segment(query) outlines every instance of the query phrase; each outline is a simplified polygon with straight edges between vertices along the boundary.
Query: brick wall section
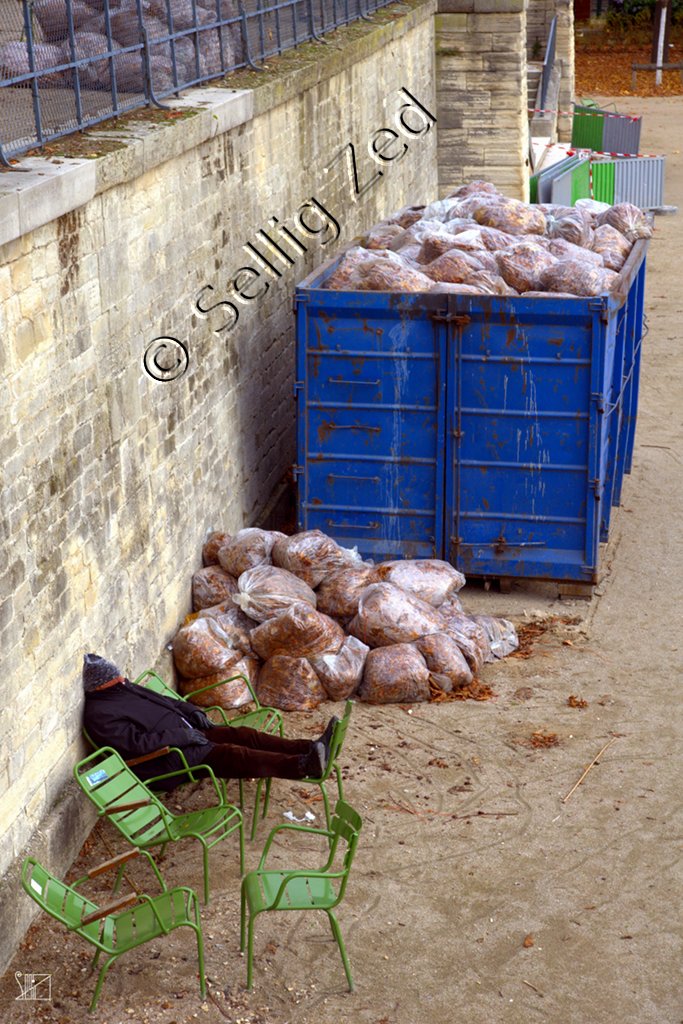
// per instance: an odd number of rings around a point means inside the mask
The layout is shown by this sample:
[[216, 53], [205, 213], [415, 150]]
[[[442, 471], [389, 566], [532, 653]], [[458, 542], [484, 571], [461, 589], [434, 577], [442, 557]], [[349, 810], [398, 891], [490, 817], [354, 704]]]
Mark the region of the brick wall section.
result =
[[486, 177], [512, 197], [528, 199], [528, 125], [526, 91], [526, 0], [439, 0], [435, 37], [436, 55], [439, 192], [444, 196], [464, 182]]
[[[96, 185], [88, 201], [0, 247], [0, 367], [9, 400], [0, 405], [2, 486], [0, 513], [0, 677], [3, 683], [0, 723], [5, 758], [0, 769], [0, 872], [8, 889], [0, 925], [0, 965], [5, 966], [30, 914], [30, 902], [17, 895], [17, 857], [42, 847], [35, 831], [73, 790], [70, 775], [80, 747], [81, 662], [84, 651], [99, 650], [133, 675], [151, 663], [170, 674], [166, 645], [190, 605], [190, 582], [206, 531], [254, 524], [295, 455], [293, 289], [297, 280], [379, 219], [408, 202], [428, 201], [437, 194], [435, 129], [407, 139], [404, 159], [385, 165], [382, 176], [359, 198], [353, 192], [347, 155], [324, 174], [324, 169], [347, 143], [354, 143], [361, 186], [380, 169], [368, 156], [368, 140], [379, 128], [395, 125], [404, 86], [433, 112], [433, 3], [417, 0], [335, 34], [332, 46], [311, 46], [271, 63], [265, 74], [234, 76], [230, 83], [248, 90], [254, 113], [233, 129], [193, 142], [206, 114], [155, 126], [134, 120], [119, 137], [121, 148], [96, 160]], [[218, 332], [228, 307], [198, 313], [194, 299], [206, 285], [204, 307], [228, 298], [228, 285], [242, 265], [255, 265], [242, 248], [274, 217], [291, 227], [295, 215], [312, 196], [340, 223], [341, 236], [323, 247], [333, 228], [310, 235], [308, 248], [259, 301], [243, 307], [233, 330]], [[156, 383], [141, 368], [145, 345], [163, 333], [185, 340], [191, 353], [188, 372], [173, 383]], [[86, 823], [75, 813], [68, 840], [48, 848], [53, 868], [65, 871], [85, 835]], [[8, 190], [15, 173], [0, 180], [0, 199], [9, 202]], [[197, 105], [205, 90], [196, 90], [178, 107]], [[307, 223], [315, 231], [324, 223], [309, 210]], [[26, 161], [39, 176], [41, 161]]]

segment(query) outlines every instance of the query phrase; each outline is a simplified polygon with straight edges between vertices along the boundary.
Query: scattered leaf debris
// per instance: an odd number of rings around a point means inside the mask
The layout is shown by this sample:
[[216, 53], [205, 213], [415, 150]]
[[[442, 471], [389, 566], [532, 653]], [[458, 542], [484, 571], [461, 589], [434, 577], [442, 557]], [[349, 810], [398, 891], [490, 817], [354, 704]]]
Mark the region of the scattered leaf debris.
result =
[[449, 763], [440, 758], [436, 757], [428, 761], [428, 765], [440, 768], [449, 768]]
[[522, 944], [524, 948], [529, 948], [534, 946], [534, 939], [533, 934], [530, 933], [525, 936]]
[[560, 740], [557, 734], [553, 732], [546, 733], [542, 730], [535, 730], [531, 735], [528, 742], [531, 747], [536, 749], [553, 747], [559, 745]]
[[577, 696], [578, 695], [571, 694], [567, 700], [567, 706], [574, 708], [585, 708], [589, 706], [588, 701]]
[[487, 701], [498, 695], [487, 685], [482, 683], [475, 679], [469, 684], [447, 693], [430, 680], [430, 700], [433, 702], [444, 702], [469, 700], [482, 701]]
[[555, 627], [565, 625], [578, 625], [582, 620], [577, 617], [572, 617], [553, 615], [541, 620], [535, 621], [518, 626], [517, 630], [519, 645], [517, 649], [509, 654], [509, 658], [527, 659], [532, 656], [535, 647], [546, 633]]

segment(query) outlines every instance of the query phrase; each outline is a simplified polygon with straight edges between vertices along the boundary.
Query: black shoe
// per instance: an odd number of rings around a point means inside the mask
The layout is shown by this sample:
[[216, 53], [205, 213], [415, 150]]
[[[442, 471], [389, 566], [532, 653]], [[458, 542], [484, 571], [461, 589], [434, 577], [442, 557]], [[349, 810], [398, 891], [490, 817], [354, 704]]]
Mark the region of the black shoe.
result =
[[327, 756], [329, 760], [329, 750], [331, 741], [335, 726], [339, 723], [340, 719], [336, 716], [332, 716], [327, 725], [324, 731], [319, 737], [318, 742], [320, 742], [324, 745]]
[[301, 757], [301, 769], [304, 777], [319, 778], [324, 774], [327, 764], [326, 750], [324, 744], [320, 741], [314, 741], [309, 752]]

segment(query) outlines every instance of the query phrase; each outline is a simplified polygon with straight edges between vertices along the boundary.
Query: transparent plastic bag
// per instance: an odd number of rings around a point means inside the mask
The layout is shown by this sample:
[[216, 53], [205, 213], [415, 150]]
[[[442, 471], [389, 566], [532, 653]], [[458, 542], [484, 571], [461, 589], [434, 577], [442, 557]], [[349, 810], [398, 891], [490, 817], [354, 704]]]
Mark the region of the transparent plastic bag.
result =
[[458, 689], [471, 683], [473, 679], [472, 673], [467, 661], [456, 640], [449, 633], [442, 632], [427, 635], [419, 638], [414, 642], [416, 647], [422, 655], [431, 674], [436, 677], [435, 682], [442, 689], [448, 692], [452, 689]]
[[597, 296], [609, 291], [617, 279], [617, 274], [586, 260], [561, 260], [546, 270], [542, 276], [541, 281], [542, 290], [550, 292], [559, 292], [568, 293], [578, 296]]
[[369, 647], [353, 636], [347, 636], [337, 652], [310, 656], [309, 660], [325, 690], [329, 699], [333, 701], [346, 700], [355, 693], [362, 679]]
[[393, 249], [396, 241], [404, 235], [405, 229], [399, 225], [385, 222], [381, 222], [373, 227], [361, 240], [362, 246], [368, 250], [389, 249]]
[[205, 617], [218, 619], [219, 623], [224, 626], [226, 623], [241, 630], [248, 635], [253, 628], [258, 624], [255, 620], [246, 615], [240, 608], [235, 605], [231, 596], [229, 599], [219, 604], [203, 609], [196, 614], [198, 618]]
[[[563, 238], [555, 238], [550, 241], [548, 251], [559, 260], [575, 259], [584, 260], [595, 263], [597, 265], [603, 265], [602, 257], [599, 253], [595, 252], [590, 248], [583, 248]], [[591, 244], [593, 241], [595, 232], [591, 232]]]
[[247, 570], [263, 564], [269, 565], [271, 561], [271, 551], [276, 541], [285, 535], [276, 531], [268, 531], [258, 528], [246, 528], [241, 530], [218, 550], [218, 557], [221, 567], [236, 578]]
[[483, 615], [474, 615], [473, 620], [484, 629], [489, 641], [491, 654], [487, 661], [492, 661], [505, 657], [518, 648], [519, 642], [516, 629], [509, 620]]
[[233, 596], [233, 601], [251, 618], [261, 622], [278, 615], [296, 602], [303, 601], [316, 608], [316, 597], [314, 592], [305, 582], [286, 570], [269, 565], [260, 565], [241, 574], [238, 580], [238, 593]]
[[344, 641], [344, 631], [333, 619], [317, 611], [306, 602], [298, 602], [291, 605], [280, 614], [267, 620], [252, 630], [250, 637], [253, 648], [262, 659], [266, 660], [276, 654], [287, 654], [293, 657], [307, 657], [328, 652], [336, 652]]
[[463, 185], [450, 194], [448, 198], [456, 198], [461, 200], [474, 194], [479, 195], [486, 195], [501, 196], [502, 194], [498, 188], [491, 182], [481, 179], [476, 179], [471, 182]]
[[519, 292], [539, 289], [543, 272], [556, 263], [556, 258], [547, 250], [530, 240], [519, 241], [509, 250], [497, 252], [497, 261], [500, 274], [508, 285]]
[[[240, 707], [252, 702], [252, 697], [248, 687], [243, 679], [234, 677], [245, 676], [255, 690], [258, 680], [259, 660], [252, 656], [245, 656], [234, 662], [227, 670], [209, 676], [191, 679], [183, 679], [179, 680], [180, 692], [195, 704], [202, 707], [218, 706], [227, 709]], [[194, 692], [206, 687], [212, 687], [199, 694]], [[223, 724], [217, 720], [216, 724]]]
[[219, 565], [218, 552], [221, 547], [232, 539], [232, 535], [222, 532], [215, 531], [211, 533], [204, 544], [202, 550], [202, 560], [204, 566]]
[[376, 566], [377, 575], [381, 581], [387, 581], [404, 590], [412, 593], [433, 607], [441, 605], [452, 592], [457, 593], [466, 583], [465, 577], [448, 562], [436, 559], [406, 559], [383, 562]]
[[399, 643], [368, 651], [363, 677], [357, 692], [360, 699], [370, 703], [410, 703], [428, 701], [430, 697], [430, 674], [424, 658], [412, 643]]
[[326, 699], [325, 691], [312, 666], [305, 658], [297, 658], [284, 655], [275, 655], [264, 663], [260, 670], [257, 686], [257, 695], [261, 704], [286, 711], [311, 710], [315, 708]]
[[218, 604], [231, 598], [233, 594], [237, 592], [238, 587], [236, 579], [219, 566], [209, 565], [197, 571], [192, 578], [192, 605], [195, 612]]
[[583, 248], [589, 247], [592, 236], [592, 217], [588, 212], [580, 207], [575, 207], [556, 216], [546, 214], [547, 225], [546, 234], [553, 239], [563, 239]]
[[243, 656], [243, 651], [234, 645], [238, 638], [234, 633], [226, 631], [215, 618], [198, 618], [179, 629], [171, 644], [175, 665], [181, 675], [190, 679], [211, 675], [225, 671]]
[[408, 228], [421, 219], [425, 208], [424, 206], [407, 206], [394, 213], [389, 219], [390, 223], [394, 223], [404, 228]]
[[601, 224], [595, 230], [591, 248], [594, 255], [599, 255], [604, 266], [613, 271], [620, 272], [632, 248], [633, 243], [628, 240], [618, 229], [609, 224]]
[[361, 593], [371, 584], [379, 580], [375, 567], [361, 566], [341, 570], [330, 575], [321, 583], [316, 591], [317, 609], [343, 623], [347, 622], [356, 615]]
[[546, 234], [546, 217], [537, 206], [529, 205], [517, 200], [499, 196], [487, 196], [485, 197], [474, 197], [466, 201], [468, 214], [480, 224], [514, 235]]
[[456, 641], [474, 674], [477, 677], [490, 654], [490, 644], [484, 629], [470, 617], [463, 613], [454, 611], [452, 605], [440, 607], [439, 612], [442, 620], [441, 631], [446, 632]]
[[439, 282], [476, 284], [482, 269], [481, 263], [467, 251], [457, 249], [451, 246], [449, 250], [438, 256], [424, 267], [424, 273], [434, 281]]
[[597, 226], [609, 225], [617, 229], [629, 242], [634, 242], [638, 239], [652, 237], [653, 229], [651, 222], [643, 211], [635, 205], [625, 202], [612, 206], [597, 217]]
[[348, 632], [372, 648], [395, 644], [408, 643], [425, 634], [438, 631], [443, 628], [443, 623], [436, 609], [416, 596], [389, 582], [381, 582], [369, 586], [361, 595], [357, 614], [348, 625]]
[[305, 581], [311, 588], [315, 588], [330, 574], [343, 568], [361, 565], [363, 561], [356, 549], [343, 548], [327, 535], [319, 530], [311, 530], [288, 536], [284, 536], [275, 543], [272, 550], [272, 561], [274, 565], [287, 570]]

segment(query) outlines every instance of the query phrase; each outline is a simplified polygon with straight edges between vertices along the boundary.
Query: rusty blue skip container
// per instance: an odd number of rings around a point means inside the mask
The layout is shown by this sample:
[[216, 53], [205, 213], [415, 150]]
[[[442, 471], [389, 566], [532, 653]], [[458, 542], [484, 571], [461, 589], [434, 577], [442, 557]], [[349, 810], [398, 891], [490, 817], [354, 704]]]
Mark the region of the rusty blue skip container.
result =
[[470, 577], [523, 578], [592, 583], [597, 579], [600, 542], [608, 538], [611, 507], [619, 503], [624, 473], [630, 472], [637, 412], [640, 357], [644, 328], [644, 296], [647, 241], [637, 241], [622, 272], [618, 290], [595, 298], [488, 296], [329, 291], [322, 286], [339, 262], [339, 256], [305, 279], [296, 289], [298, 529], [319, 529], [371, 559], [443, 557]]

